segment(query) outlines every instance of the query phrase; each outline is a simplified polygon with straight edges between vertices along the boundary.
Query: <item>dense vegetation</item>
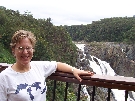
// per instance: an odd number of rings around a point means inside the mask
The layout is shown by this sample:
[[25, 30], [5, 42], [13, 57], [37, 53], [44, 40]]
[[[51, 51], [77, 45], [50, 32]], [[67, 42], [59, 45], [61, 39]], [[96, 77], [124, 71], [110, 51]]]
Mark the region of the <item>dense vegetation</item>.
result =
[[[53, 60], [60, 61], [68, 63], [72, 65], [74, 65], [76, 60], [76, 47], [72, 42], [72, 40], [70, 36], [63, 28], [63, 27], [54, 26], [51, 22], [51, 18], [43, 19], [35, 19], [30, 13], [26, 12], [24, 13], [26, 14], [20, 14], [19, 11], [15, 11], [7, 9], [4, 7], [0, 7], [0, 42], [3, 46], [1, 49], [4, 47], [10, 52], [9, 43], [10, 45], [11, 38], [14, 32], [20, 29], [28, 30], [32, 32], [36, 35], [37, 39], [37, 44], [35, 50], [36, 50], [34, 54], [33, 60]], [[0, 62], [6, 62], [11, 63], [14, 61], [8, 61], [8, 57], [11, 55], [7, 55], [7, 60], [4, 60], [2, 56], [0, 58]]]
[[[14, 32], [21, 29], [28, 30], [34, 33], [37, 39], [37, 42], [34, 55], [33, 60], [39, 60], [37, 61], [44, 60], [48, 60], [46, 61], [54, 60], [68, 63], [69, 64], [74, 66], [76, 61], [77, 54], [76, 50], [76, 46], [72, 43], [72, 40], [70, 36], [65, 30], [63, 27], [59, 26], [54, 26], [51, 22], [51, 18], [43, 19], [37, 19], [33, 18], [32, 14], [28, 13], [30, 12], [25, 12], [24, 14], [20, 14], [19, 11], [15, 11], [13, 10], [7, 9], [4, 7], [0, 6], [0, 62], [13, 63], [16, 61], [12, 55], [9, 44], [10, 44], [11, 40], [11, 38]], [[60, 100], [63, 99], [64, 95], [62, 95], [64, 90], [65, 84], [61, 83], [57, 83], [62, 86], [58, 86], [58, 90], [59, 89], [56, 93], [57, 93], [56, 98], [57, 96], [58, 101], [62, 101]], [[50, 101], [50, 100], [52, 97], [52, 81], [48, 81], [47, 83], [48, 85], [48, 89], [50, 89], [47, 93], [47, 99]], [[69, 92], [69, 94], [71, 93], [73, 92]]]
[[128, 42], [132, 43], [133, 42], [134, 44], [135, 40], [135, 17], [115, 17], [113, 18], [108, 18], [102, 19], [98, 21], [93, 21], [92, 24], [82, 25], [76, 25], [68, 26], [64, 26], [65, 28], [69, 33], [74, 41], [81, 41], [83, 40], [87, 42], [91, 42], [95, 41], [99, 42], [103, 41], [101, 42]]

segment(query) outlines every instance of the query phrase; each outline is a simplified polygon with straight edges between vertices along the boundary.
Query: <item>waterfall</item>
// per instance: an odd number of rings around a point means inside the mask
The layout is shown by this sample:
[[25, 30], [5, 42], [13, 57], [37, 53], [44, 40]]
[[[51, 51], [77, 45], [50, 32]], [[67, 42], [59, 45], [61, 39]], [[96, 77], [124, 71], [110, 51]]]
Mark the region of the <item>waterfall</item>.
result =
[[[114, 70], [113, 70], [109, 64], [110, 63], [105, 62], [107, 61], [102, 61], [96, 57], [95, 56], [91, 56], [90, 54], [91, 60], [87, 60], [89, 61], [89, 67], [91, 67], [96, 74], [105, 75], [116, 76], [116, 74]], [[112, 92], [116, 101], [124, 101], [125, 99], [125, 90], [111, 89]], [[76, 44], [77, 47], [82, 51], [84, 56], [86, 56], [87, 55], [83, 53], [85, 53], [84, 50], [85, 44]], [[90, 95], [89, 95], [87, 90], [85, 85], [84, 87], [83, 85], [83, 92], [85, 92], [85, 93], [88, 97], [87, 101], [90, 101]], [[129, 95], [127, 101], [135, 101], [135, 100], [133, 100]], [[86, 57], [82, 58], [84, 59]], [[84, 69], [81, 67], [80, 67], [80, 68]], [[134, 95], [133, 96], [134, 98]]]

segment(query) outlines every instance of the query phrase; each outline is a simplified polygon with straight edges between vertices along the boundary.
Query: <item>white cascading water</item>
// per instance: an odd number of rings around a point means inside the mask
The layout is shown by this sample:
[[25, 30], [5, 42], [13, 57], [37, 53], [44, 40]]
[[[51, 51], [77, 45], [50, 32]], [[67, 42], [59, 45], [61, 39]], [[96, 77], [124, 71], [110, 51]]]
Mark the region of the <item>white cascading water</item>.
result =
[[[109, 63], [105, 62], [106, 61], [101, 61], [101, 60], [93, 56], [89, 56], [93, 59], [88, 61], [90, 62], [90, 66], [96, 74], [105, 75], [115, 76], [116, 74], [112, 68], [110, 67]], [[125, 101], [125, 90], [111, 89], [112, 92], [116, 101]], [[83, 91], [86, 96], [88, 96], [87, 101], [90, 101], [90, 95], [89, 95], [85, 85], [83, 85]], [[84, 51], [85, 44], [76, 44], [77, 47], [82, 51], [83, 51], [84, 56], [85, 56]], [[135, 101], [135, 100], [131, 99], [128, 95], [128, 97], [127, 101]], [[99, 65], [95, 62], [93, 58], [97, 59], [97, 60], [99, 64]]]

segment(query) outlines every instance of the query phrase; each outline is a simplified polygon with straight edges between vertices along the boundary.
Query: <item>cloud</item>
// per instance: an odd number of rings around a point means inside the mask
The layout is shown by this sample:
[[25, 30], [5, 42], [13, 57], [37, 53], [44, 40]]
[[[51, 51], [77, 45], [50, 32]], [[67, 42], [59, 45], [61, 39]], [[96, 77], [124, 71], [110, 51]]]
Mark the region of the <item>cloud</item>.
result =
[[133, 0], [32, 0], [34, 1], [28, 0], [23, 0], [21, 1], [17, 0], [13, 0], [9, 2], [9, 0], [5, 0], [1, 1], [1, 6], [3, 6], [7, 8], [7, 9], [18, 10], [19, 10], [20, 13], [24, 13], [24, 11], [28, 11], [32, 13], [30, 14], [33, 14], [33, 17], [38, 18], [43, 18], [45, 19], [50, 17], [52, 19], [52, 23], [55, 25], [68, 25], [85, 24], [89, 24], [93, 21], [99, 20], [104, 18], [117, 17], [123, 17], [127, 16], [130, 17], [134, 15], [134, 11], [135, 7], [134, 5], [135, 1]]

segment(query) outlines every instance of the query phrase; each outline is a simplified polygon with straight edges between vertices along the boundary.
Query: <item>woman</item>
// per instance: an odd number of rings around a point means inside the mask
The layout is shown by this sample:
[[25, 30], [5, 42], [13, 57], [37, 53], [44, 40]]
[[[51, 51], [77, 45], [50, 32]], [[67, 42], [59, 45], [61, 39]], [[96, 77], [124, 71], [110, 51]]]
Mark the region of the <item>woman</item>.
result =
[[45, 79], [50, 75], [56, 71], [56, 70], [66, 72], [73, 73], [76, 78], [81, 82], [83, 80], [78, 76], [83, 74], [92, 76], [93, 74], [92, 72], [80, 70], [73, 67], [65, 63], [58, 62], [54, 61], [31, 61], [31, 60], [33, 56], [34, 48], [36, 43], [36, 39], [33, 33], [24, 30], [20, 30], [16, 32], [15, 33], [12, 38], [10, 46], [11, 46], [12, 52], [16, 60], [16, 62], [11, 66], [10, 66], [5, 70], [0, 73], [0, 101], [45, 101], [46, 99], [46, 93], [47, 89]]

